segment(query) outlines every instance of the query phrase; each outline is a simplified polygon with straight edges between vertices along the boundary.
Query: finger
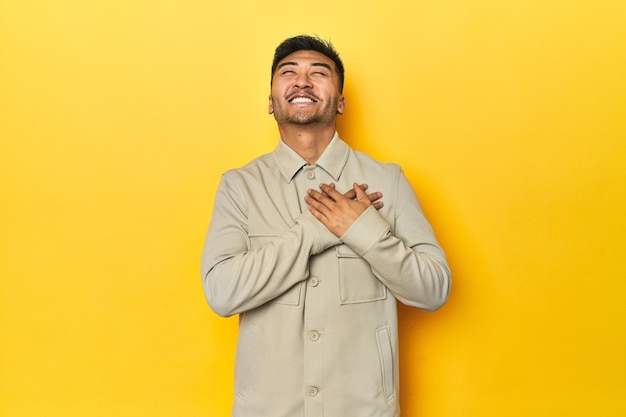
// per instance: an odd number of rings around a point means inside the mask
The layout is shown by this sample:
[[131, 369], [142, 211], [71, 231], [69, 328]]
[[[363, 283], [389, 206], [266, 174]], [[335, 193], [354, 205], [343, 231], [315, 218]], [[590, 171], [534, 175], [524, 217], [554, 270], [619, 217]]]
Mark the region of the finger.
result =
[[357, 201], [364, 201], [368, 203], [373, 205], [377, 210], [381, 209], [384, 205], [382, 201], [376, 201], [383, 197], [381, 192], [376, 192], [369, 194], [365, 194], [364, 190], [359, 186], [355, 183], [353, 187], [355, 192]]
[[382, 198], [382, 193], [380, 192], [376, 192], [372, 193], [367, 195], [367, 196], [371, 202], [374, 202]]
[[371, 203], [371, 202], [364, 190], [362, 190], [360, 186], [356, 183], [353, 184], [353, 189], [355, 192], [357, 201], [366, 201], [367, 203]]
[[[336, 187], [334, 183], [329, 183], [331, 184], [327, 184], [332, 188], [335, 189]], [[322, 193], [328, 197], [329, 197], [328, 194], [322, 191]]]
[[327, 224], [327, 217], [314, 207], [311, 205], [309, 205], [308, 208], [312, 215], [317, 219], [324, 224]]
[[[355, 199], [356, 195], [356, 194], [353, 188], [350, 189], [343, 194], [344, 196], [345, 197], [349, 199]], [[359, 187], [364, 191], [366, 191], [368, 187], [368, 185], [366, 184], [360, 184]]]
[[331, 199], [325, 193], [321, 193], [310, 188], [304, 198], [306, 203], [310, 206], [315, 208], [315, 209], [323, 214], [327, 214], [329, 209], [329, 205], [333, 203]]
[[321, 202], [326, 199], [328, 201], [329, 197], [326, 193], [317, 191], [317, 190], [312, 189], [308, 189], [306, 192], [305, 199], [309, 199], [313, 200], [317, 202]]
[[337, 201], [343, 197], [343, 195], [338, 192], [334, 187], [327, 184], [320, 184], [320, 188], [323, 192], [325, 194], [331, 199], [334, 201]]

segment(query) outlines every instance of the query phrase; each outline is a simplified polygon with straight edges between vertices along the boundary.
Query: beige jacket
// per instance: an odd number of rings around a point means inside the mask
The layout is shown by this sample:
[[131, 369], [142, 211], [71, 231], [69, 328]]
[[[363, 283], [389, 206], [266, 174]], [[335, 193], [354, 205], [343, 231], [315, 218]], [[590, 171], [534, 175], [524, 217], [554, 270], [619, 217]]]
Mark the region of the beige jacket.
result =
[[[281, 141], [273, 153], [262, 156], [241, 168], [225, 172], [220, 182], [202, 257], [202, 278], [207, 301], [216, 313], [223, 316], [241, 315], [235, 370], [234, 417], [394, 417], [399, 415], [398, 388], [398, 347], [396, 299], [408, 305], [434, 311], [446, 302], [450, 286], [450, 272], [444, 255], [409, 183], [398, 165], [377, 162], [364, 154], [353, 150], [336, 135], [315, 166], [311, 166]], [[369, 192], [382, 191], [384, 204], [382, 210], [369, 207], [340, 239], [336, 237], [308, 212], [304, 197], [306, 189], [334, 181], [337, 191], [346, 192], [354, 182], [369, 184]]]

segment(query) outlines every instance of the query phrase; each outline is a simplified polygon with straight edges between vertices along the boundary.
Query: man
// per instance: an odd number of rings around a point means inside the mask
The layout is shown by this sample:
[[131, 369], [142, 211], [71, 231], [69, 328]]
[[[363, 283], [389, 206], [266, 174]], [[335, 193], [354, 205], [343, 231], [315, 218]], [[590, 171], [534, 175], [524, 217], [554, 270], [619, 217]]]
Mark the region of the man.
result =
[[239, 315], [240, 326], [235, 369], [235, 396], [232, 415], [237, 417], [399, 417], [398, 384], [398, 346], [396, 300], [427, 310], [435, 310], [446, 302], [450, 285], [450, 272], [443, 253], [408, 182], [398, 165], [380, 163], [350, 148], [336, 133], [336, 117], [346, 109], [342, 92], [345, 68], [331, 44], [314, 37], [299, 36], [285, 40], [275, 51], [268, 111], [276, 117], [281, 141], [272, 153], [259, 157], [243, 167], [226, 172], [221, 179], [202, 258], [202, 279], [208, 303], [221, 316]]

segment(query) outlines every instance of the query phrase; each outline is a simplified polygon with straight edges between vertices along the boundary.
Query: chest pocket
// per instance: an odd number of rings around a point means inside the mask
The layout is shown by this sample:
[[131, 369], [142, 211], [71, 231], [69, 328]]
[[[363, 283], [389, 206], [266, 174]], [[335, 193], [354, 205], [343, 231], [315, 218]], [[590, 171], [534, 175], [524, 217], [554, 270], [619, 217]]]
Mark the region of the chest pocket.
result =
[[340, 299], [341, 304], [349, 304], [371, 302], [386, 299], [387, 295], [387, 289], [374, 275], [369, 264], [351, 249], [346, 245], [339, 245], [335, 247], [338, 264]]
[[[302, 285], [302, 281], [290, 287], [287, 291], [271, 300], [272, 303], [295, 306], [300, 305]], [[251, 250], [257, 249], [277, 238], [279, 234], [249, 234], [250, 246]], [[280, 276], [275, 278], [280, 279]]]

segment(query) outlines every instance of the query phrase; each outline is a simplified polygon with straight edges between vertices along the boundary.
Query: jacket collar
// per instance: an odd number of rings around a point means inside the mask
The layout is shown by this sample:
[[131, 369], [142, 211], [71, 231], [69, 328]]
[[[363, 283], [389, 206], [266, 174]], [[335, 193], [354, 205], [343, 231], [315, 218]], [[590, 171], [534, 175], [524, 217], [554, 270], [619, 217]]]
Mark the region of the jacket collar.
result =
[[[339, 178], [348, 158], [350, 147], [339, 137], [336, 131], [333, 138], [316, 163], [316, 165], [324, 169], [336, 182]], [[272, 154], [281, 173], [286, 182], [290, 183], [294, 177], [307, 163], [303, 158], [281, 140]]]

